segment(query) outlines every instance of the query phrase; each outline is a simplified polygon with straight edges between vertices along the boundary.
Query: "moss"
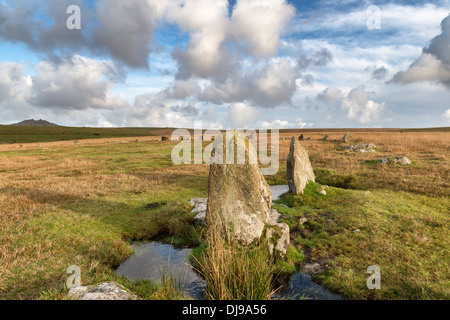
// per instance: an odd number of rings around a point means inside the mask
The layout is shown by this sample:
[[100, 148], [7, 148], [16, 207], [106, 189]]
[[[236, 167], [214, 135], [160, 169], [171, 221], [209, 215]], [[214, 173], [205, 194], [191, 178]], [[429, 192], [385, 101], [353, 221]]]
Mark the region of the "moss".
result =
[[332, 186], [345, 189], [349, 189], [354, 188], [355, 182], [355, 177], [352, 175], [348, 175], [337, 172], [332, 170], [322, 169], [313, 169], [316, 177], [316, 182], [325, 185]]

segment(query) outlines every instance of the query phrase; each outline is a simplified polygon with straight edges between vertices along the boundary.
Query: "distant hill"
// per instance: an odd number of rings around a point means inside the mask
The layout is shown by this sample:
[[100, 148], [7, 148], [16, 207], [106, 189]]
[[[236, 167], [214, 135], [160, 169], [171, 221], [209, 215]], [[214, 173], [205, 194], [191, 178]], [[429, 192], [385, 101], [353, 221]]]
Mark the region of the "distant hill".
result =
[[57, 126], [59, 125], [41, 119], [39, 120], [29, 119], [31, 120], [25, 120], [15, 124], [10, 124], [13, 126]]

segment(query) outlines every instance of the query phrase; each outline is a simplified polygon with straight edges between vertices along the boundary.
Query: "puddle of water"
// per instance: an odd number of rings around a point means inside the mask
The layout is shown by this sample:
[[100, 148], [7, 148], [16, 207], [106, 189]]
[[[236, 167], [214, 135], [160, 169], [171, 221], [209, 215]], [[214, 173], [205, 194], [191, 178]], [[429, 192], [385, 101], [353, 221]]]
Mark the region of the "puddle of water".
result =
[[[147, 243], [139, 243], [132, 245], [135, 254], [122, 263], [116, 271], [119, 275], [126, 276], [132, 280], [147, 279], [155, 281], [160, 281], [163, 270], [169, 269], [172, 273], [182, 279], [184, 286], [184, 291], [196, 299], [205, 299], [203, 289], [205, 286], [205, 281], [199, 277], [197, 273], [193, 271], [188, 261], [191, 249], [187, 248], [178, 249], [169, 244], [157, 242], [151, 242]], [[299, 272], [288, 278], [278, 278], [276, 286], [278, 287], [282, 286], [281, 290], [274, 295], [274, 299], [302, 299], [325, 300], [344, 300], [341, 296], [332, 293], [312, 281], [309, 275]], [[281, 195], [289, 190], [288, 185], [279, 185], [277, 186], [271, 186], [273, 200], [277, 200]]]
[[306, 274], [301, 272], [297, 272], [288, 279], [277, 279], [276, 284], [277, 287], [282, 286], [282, 287], [273, 297], [273, 299], [280, 299], [303, 300], [344, 300], [342, 296], [332, 293], [316, 283], [312, 281], [310, 276]]
[[278, 200], [281, 195], [289, 191], [289, 186], [287, 185], [273, 185], [275, 186], [270, 186], [270, 188], [272, 192], [272, 201]]
[[151, 242], [149, 243], [140, 243], [131, 245], [135, 253], [121, 264], [116, 271], [119, 275], [125, 276], [133, 280], [147, 279], [157, 282], [161, 280], [161, 275], [166, 271], [168, 271], [182, 281], [183, 291], [198, 299], [203, 297], [202, 289], [204, 286], [204, 282], [189, 265], [188, 258], [192, 249], [187, 248], [177, 249], [171, 245], [158, 242]]

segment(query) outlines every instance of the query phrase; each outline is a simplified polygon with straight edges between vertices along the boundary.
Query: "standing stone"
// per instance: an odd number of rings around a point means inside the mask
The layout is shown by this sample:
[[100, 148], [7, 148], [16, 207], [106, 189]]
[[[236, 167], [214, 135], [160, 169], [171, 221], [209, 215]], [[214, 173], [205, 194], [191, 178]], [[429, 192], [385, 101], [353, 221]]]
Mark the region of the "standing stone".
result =
[[162, 141], [169, 141], [169, 138], [164, 136], [163, 136], [161, 140]]
[[328, 140], [328, 135], [326, 135], [321, 139], [325, 141]]
[[290, 150], [287, 160], [287, 176], [288, 180], [289, 190], [292, 194], [303, 194], [303, 191], [309, 181], [315, 182], [315, 177], [309, 158], [308, 154], [306, 149], [297, 142], [293, 136], [291, 141]]
[[298, 139], [299, 141], [303, 141], [304, 139], [304, 138], [303, 134], [301, 134]]
[[[223, 154], [225, 155], [234, 149], [234, 161], [227, 159], [221, 165], [214, 162], [210, 165], [209, 182], [209, 193], [206, 214], [206, 221], [208, 225], [214, 225], [225, 231], [229, 239], [239, 241], [246, 245], [250, 244], [261, 237], [264, 228], [269, 219], [271, 210], [272, 194], [270, 188], [261, 172], [258, 164], [248, 160], [256, 158], [256, 152], [246, 144], [245, 137], [241, 132], [235, 130], [223, 135], [224, 147]], [[245, 150], [245, 156], [250, 156], [244, 164], [237, 164], [238, 155], [238, 149]], [[216, 139], [215, 145], [221, 141], [223, 139]], [[213, 147], [213, 158], [216, 151]]]
[[346, 132], [342, 140], [345, 144], [346, 143], [349, 141], [350, 136], [350, 132]]

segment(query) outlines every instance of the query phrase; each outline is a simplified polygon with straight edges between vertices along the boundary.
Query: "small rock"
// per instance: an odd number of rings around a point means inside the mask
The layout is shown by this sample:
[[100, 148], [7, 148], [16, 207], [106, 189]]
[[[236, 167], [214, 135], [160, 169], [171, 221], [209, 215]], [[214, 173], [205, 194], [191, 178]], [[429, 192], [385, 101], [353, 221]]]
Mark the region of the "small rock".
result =
[[360, 232], [360, 229], [357, 229], [353, 230], [353, 234], [354, 233]]
[[192, 213], [198, 213], [194, 218], [195, 221], [201, 224], [205, 225], [206, 223], [206, 215], [207, 203], [208, 199], [206, 198], [195, 198], [191, 199], [190, 204], [194, 207], [191, 212]]
[[321, 189], [321, 190], [317, 192], [323, 195], [327, 195], [326, 191], [324, 189]]
[[386, 157], [378, 160], [384, 164], [386, 164], [390, 162], [397, 163], [399, 163], [403, 165], [409, 165], [413, 162], [406, 157]]
[[411, 160], [410, 160], [406, 157], [396, 157], [395, 160], [395, 162], [399, 163], [403, 165], [409, 165], [411, 164]]
[[68, 296], [76, 300], [138, 300], [137, 296], [127, 291], [126, 288], [114, 282], [106, 282], [99, 285], [87, 286], [81, 286], [70, 289]]
[[377, 146], [372, 143], [362, 143], [364, 144], [360, 144], [349, 146], [343, 147], [346, 149], [352, 151], [358, 151], [362, 153], [372, 152], [376, 152], [373, 149]]
[[332, 224], [336, 224], [335, 220], [331, 219], [327, 219], [327, 222]]
[[328, 140], [328, 135], [326, 135], [321, 139], [325, 141]]
[[307, 218], [303, 217], [299, 219], [299, 224], [302, 225], [308, 221]]
[[169, 138], [164, 136], [163, 136], [161, 140], [162, 141], [169, 141]]
[[304, 267], [302, 269], [303, 273], [307, 274], [311, 276], [323, 272], [324, 270], [320, 264], [318, 263], [308, 263], [302, 266]]

